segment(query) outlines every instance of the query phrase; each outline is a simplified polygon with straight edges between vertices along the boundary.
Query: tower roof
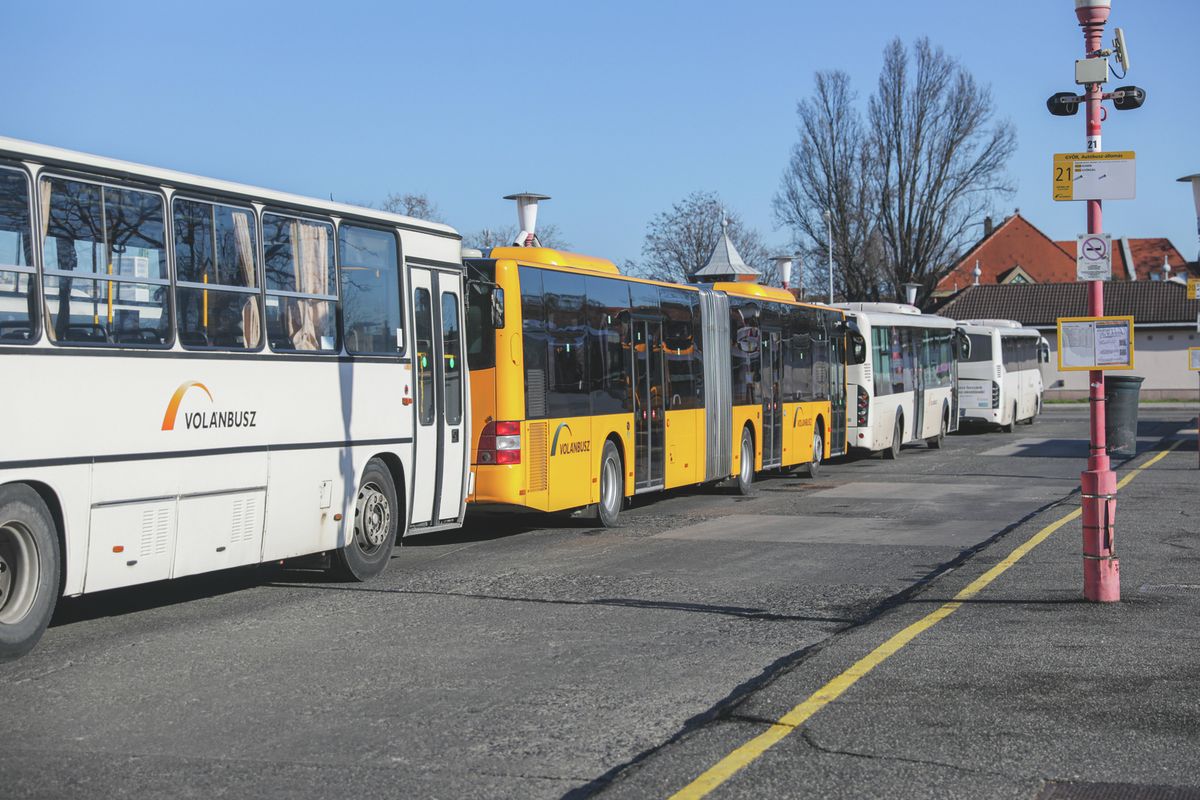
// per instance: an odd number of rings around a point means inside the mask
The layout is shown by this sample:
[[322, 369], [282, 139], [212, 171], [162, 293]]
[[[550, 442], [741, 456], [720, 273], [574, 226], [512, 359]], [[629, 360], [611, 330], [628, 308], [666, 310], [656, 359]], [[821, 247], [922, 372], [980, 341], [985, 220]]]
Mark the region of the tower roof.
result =
[[745, 263], [728, 235], [728, 220], [723, 220], [721, 236], [706, 265], [692, 277], [708, 282], [716, 282], [726, 278], [730, 280], [738, 280], [738, 276], [758, 276], [762, 273]]

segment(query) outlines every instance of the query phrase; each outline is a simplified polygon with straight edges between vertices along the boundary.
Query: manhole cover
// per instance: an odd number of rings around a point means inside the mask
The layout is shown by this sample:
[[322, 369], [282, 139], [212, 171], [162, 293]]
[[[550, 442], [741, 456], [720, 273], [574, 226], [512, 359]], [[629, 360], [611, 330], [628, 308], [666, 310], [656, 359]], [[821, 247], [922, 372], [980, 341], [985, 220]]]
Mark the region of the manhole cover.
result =
[[1200, 800], [1200, 788], [1195, 788], [1139, 784], [1067, 782], [1048, 782], [1037, 796], [1037, 800]]

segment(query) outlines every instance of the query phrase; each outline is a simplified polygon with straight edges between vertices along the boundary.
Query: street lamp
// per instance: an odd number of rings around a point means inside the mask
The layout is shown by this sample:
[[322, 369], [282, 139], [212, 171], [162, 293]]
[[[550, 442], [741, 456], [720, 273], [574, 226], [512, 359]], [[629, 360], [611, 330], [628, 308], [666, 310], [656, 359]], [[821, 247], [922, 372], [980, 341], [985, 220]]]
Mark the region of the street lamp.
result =
[[828, 271], [829, 273], [829, 291], [828, 301], [831, 305], [834, 300], [833, 273], [832, 236], [832, 227], [831, 222], [832, 216], [830, 210], [824, 210], [823, 216], [827, 229]]

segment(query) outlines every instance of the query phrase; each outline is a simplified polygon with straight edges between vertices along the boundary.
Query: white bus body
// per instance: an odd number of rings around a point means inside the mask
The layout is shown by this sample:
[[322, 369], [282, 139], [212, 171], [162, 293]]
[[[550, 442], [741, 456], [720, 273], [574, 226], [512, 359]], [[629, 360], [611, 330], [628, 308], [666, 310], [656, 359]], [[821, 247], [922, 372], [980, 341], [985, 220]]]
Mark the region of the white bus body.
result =
[[398, 536], [459, 526], [464, 515], [469, 465], [464, 446], [470, 430], [467, 369], [462, 368], [463, 279], [459, 235], [445, 225], [0, 138], [0, 356], [5, 417], [14, 423], [0, 446], [0, 568], [0, 654], [18, 656], [36, 642], [60, 593], [70, 596], [215, 570], [321, 553], [347, 579], [365, 579], [383, 570]]
[[848, 402], [850, 406], [848, 443], [854, 447], [896, 458], [902, 444], [923, 441], [934, 447], [940, 447], [945, 434], [957, 429], [957, 403], [954, 366], [959, 345], [953, 320], [922, 313], [914, 306], [892, 303], [841, 303], [836, 306], [850, 311], [866, 343], [868, 354], [865, 363], [847, 368]]
[[959, 328], [971, 341], [971, 355], [958, 363], [960, 420], [964, 422], [997, 425], [1009, 430], [1019, 421], [1033, 421], [1041, 411], [1043, 396], [1043, 381], [1039, 365], [1049, 360], [1049, 345], [1037, 330], [1023, 327], [1016, 321], [987, 319], [960, 321]]

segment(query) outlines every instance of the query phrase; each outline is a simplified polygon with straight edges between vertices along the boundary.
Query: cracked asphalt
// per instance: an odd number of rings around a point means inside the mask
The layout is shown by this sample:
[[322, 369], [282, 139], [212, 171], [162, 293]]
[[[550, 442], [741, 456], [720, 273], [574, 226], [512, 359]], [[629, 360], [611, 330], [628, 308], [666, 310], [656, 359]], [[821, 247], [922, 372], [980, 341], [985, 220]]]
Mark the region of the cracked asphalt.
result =
[[[771, 476], [750, 499], [713, 487], [638, 501], [613, 531], [570, 517], [485, 517], [454, 534], [409, 540], [380, 579], [362, 586], [327, 582], [317, 573], [259, 567], [64, 601], [41, 645], [22, 661], [0, 665], [0, 797], [419, 797], [444, 798], [667, 797], [896, 632], [931, 611], [1041, 528], [1078, 505], [1078, 478], [1086, 452], [1086, 407], [1053, 407], [1032, 427], [954, 436], [941, 452], [911, 446], [896, 463], [863, 457], [829, 465], [821, 479]], [[1078, 521], [1066, 525], [964, 607], [918, 638], [713, 793], [713, 797], [1032, 797], [1070, 781], [1195, 788], [1200, 785], [1200, 532], [1195, 440], [1176, 440], [1194, 426], [1189, 409], [1142, 406], [1138, 457], [1119, 465], [1122, 473], [1165, 445], [1177, 448], [1121, 491], [1118, 524], [1125, 602], [1113, 608], [1082, 603]]]

